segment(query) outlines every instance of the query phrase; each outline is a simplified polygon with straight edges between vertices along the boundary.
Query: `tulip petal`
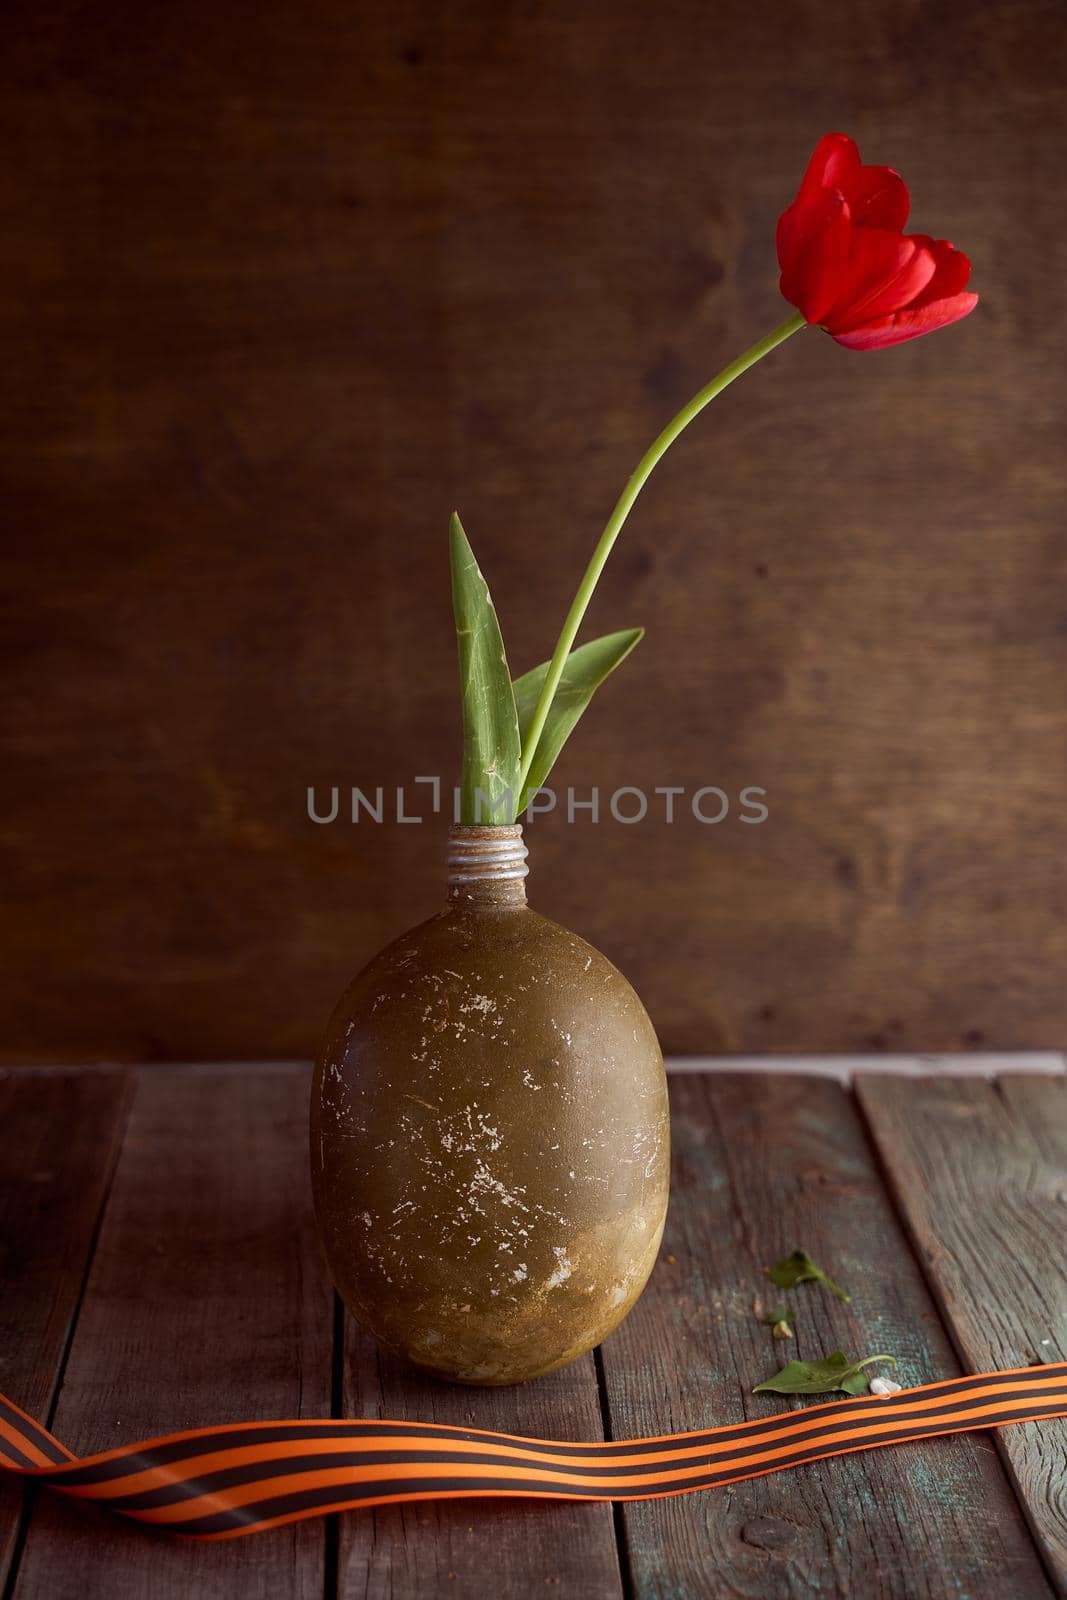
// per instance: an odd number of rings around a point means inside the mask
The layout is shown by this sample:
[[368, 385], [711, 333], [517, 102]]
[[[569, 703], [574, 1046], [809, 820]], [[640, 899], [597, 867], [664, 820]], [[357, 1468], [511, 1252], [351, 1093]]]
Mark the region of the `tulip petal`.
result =
[[917, 308], [934, 301], [956, 296], [965, 289], [971, 273], [971, 262], [963, 252], [958, 250], [947, 240], [935, 240], [927, 236], [913, 236], [929, 249], [935, 259], [935, 272], [928, 284], [912, 301], [912, 307]]
[[812, 207], [822, 207], [828, 192], [844, 192], [845, 185], [859, 173], [861, 166], [858, 148], [848, 136], [831, 132], [821, 138], [810, 159], [794, 201], [780, 216], [777, 227], [777, 251], [780, 268], [785, 268], [786, 258]]
[[820, 323], [843, 292], [848, 267], [850, 230], [847, 206], [840, 192], [830, 191], [813, 203], [797, 207], [797, 215], [787, 233], [787, 247], [780, 251], [781, 273], [780, 286], [783, 296], [800, 310], [809, 323]]
[[797, 199], [779, 217], [776, 230], [776, 248], [779, 265], [784, 271], [788, 257], [793, 253], [796, 242], [826, 215], [828, 191], [821, 191], [809, 199]]
[[776, 229], [776, 243], [777, 257], [780, 269], [784, 269], [786, 261], [798, 232], [801, 220], [806, 210], [799, 201], [794, 201], [779, 217]]
[[901, 231], [906, 223], [910, 208], [910, 197], [906, 184], [895, 170], [889, 167], [863, 166], [844, 188], [854, 225]]
[[958, 321], [969, 315], [978, 302], [978, 295], [969, 292], [958, 294], [917, 307], [909, 307], [861, 327], [831, 335], [837, 343], [848, 349], [863, 351], [887, 347], [925, 335]]
[[861, 165], [858, 147], [849, 136], [839, 133], [828, 133], [820, 139], [810, 159], [798, 192], [798, 199], [810, 197], [821, 189], [837, 189], [846, 191], [850, 181], [859, 172]]
[[886, 230], [870, 228], [852, 228], [849, 239], [849, 258], [844, 290], [822, 320], [831, 332], [845, 331], [898, 311], [911, 304], [933, 277], [936, 264], [932, 252], [917, 241]]

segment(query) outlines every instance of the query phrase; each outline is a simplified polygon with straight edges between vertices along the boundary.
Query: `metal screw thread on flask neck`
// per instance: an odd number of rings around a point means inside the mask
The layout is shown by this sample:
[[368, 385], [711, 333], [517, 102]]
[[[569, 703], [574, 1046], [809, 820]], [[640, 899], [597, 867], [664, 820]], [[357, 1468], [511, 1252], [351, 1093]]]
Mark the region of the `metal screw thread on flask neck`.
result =
[[527, 855], [521, 824], [505, 826], [455, 825], [449, 829], [447, 857], [449, 896], [450, 901], [468, 901], [494, 904], [525, 903], [524, 881], [528, 874]]

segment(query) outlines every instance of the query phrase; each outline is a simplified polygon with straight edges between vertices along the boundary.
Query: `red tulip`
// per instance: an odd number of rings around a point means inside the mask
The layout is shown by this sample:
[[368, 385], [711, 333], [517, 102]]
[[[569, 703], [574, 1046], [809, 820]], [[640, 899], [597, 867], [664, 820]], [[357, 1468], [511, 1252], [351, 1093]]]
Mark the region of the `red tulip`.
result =
[[844, 134], [825, 134], [815, 149], [795, 200], [778, 220], [777, 240], [781, 292], [811, 324], [821, 325], [840, 345], [859, 350], [875, 349], [912, 339], [962, 319], [972, 311], [979, 297], [964, 290], [971, 270], [968, 258], [947, 241], [903, 233], [910, 202], [906, 184], [892, 168], [862, 166], [857, 145]]

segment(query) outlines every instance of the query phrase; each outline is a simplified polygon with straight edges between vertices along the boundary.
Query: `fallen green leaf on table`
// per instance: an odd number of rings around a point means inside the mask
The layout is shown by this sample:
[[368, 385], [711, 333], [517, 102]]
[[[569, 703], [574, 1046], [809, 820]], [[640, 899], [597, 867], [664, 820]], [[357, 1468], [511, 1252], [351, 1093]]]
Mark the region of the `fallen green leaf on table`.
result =
[[878, 1362], [888, 1362], [896, 1366], [896, 1358], [886, 1354], [874, 1355], [857, 1362], [850, 1362], [841, 1350], [837, 1350], [829, 1357], [814, 1361], [791, 1361], [772, 1377], [754, 1387], [752, 1393], [774, 1393], [788, 1395], [823, 1394], [841, 1391], [854, 1396], [865, 1394], [868, 1389], [868, 1380], [864, 1368]]
[[811, 1281], [822, 1282], [834, 1295], [847, 1302], [851, 1300], [850, 1294], [832, 1280], [812, 1259], [805, 1250], [797, 1249], [789, 1256], [767, 1269], [767, 1275], [776, 1286], [782, 1288], [793, 1288], [804, 1282]]

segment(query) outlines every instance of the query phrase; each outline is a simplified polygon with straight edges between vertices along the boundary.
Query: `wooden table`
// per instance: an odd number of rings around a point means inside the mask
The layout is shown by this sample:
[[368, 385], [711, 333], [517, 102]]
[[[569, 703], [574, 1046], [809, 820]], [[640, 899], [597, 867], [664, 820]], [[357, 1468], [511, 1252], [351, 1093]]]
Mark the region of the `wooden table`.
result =
[[[337, 1310], [313, 1237], [305, 1145], [307, 1068], [280, 1066], [12, 1071], [0, 1077], [3, 1279], [0, 1387], [80, 1453], [183, 1427], [240, 1419], [340, 1415], [412, 1418], [569, 1438], [628, 1437], [740, 1420], [788, 1404], [748, 1393], [783, 1353], [753, 1312], [754, 1296], [770, 1297], [761, 1266], [801, 1244], [853, 1291], [847, 1306], [815, 1286], [796, 1291], [797, 1339], [789, 1354], [892, 1351], [907, 1384], [988, 1367], [1067, 1358], [1063, 1260], [1067, 1190], [1067, 1082], [1062, 1075], [1017, 1074], [994, 1080], [862, 1075], [852, 1085], [804, 1074], [686, 1074], [672, 1078], [676, 1175], [662, 1258], [635, 1313], [597, 1353], [543, 1382], [508, 1391], [430, 1385], [381, 1351]], [[1012, 1599], [1067, 1594], [1066, 1421], [939, 1439], [834, 1459], [711, 1492], [624, 1507], [512, 1501], [394, 1507], [283, 1528], [241, 1541], [195, 1547], [45, 1492], [25, 1498], [10, 1480], [0, 1489], [0, 1575], [14, 1598], [119, 1597], [515, 1597], [874, 1596]]]

